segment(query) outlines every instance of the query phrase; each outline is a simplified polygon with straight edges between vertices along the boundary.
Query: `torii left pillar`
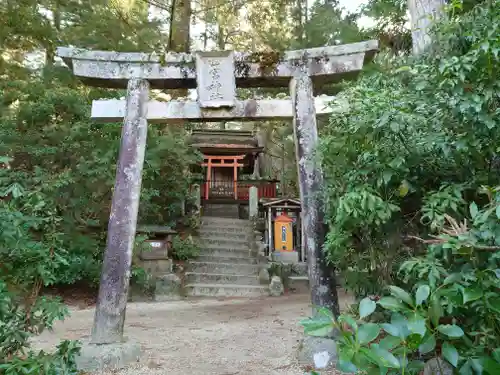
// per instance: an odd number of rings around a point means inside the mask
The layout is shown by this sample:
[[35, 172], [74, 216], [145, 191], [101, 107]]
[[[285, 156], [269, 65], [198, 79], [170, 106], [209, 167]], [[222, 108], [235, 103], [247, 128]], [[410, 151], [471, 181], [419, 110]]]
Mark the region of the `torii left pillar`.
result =
[[[140, 346], [132, 342], [125, 342], [123, 335], [133, 249], [135, 238], [147, 136], [147, 106], [150, 86], [148, 80], [138, 79], [130, 79], [127, 88], [126, 111], [123, 124], [120, 149], [108, 228], [107, 243], [101, 275], [99, 291], [90, 344], [85, 346], [82, 351], [82, 355], [77, 359], [77, 364], [80, 369], [101, 369], [107, 367], [119, 368], [130, 362], [137, 361], [140, 355]], [[104, 350], [108, 355], [103, 355]]]

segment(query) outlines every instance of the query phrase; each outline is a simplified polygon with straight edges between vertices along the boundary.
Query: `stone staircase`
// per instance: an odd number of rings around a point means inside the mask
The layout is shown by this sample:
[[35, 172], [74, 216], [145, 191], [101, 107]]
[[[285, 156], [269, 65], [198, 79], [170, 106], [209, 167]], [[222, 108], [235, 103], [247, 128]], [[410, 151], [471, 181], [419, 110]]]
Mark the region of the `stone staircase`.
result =
[[199, 233], [200, 237], [201, 255], [193, 261], [190, 261], [185, 276], [185, 290], [188, 296], [221, 297], [255, 297], [269, 294], [268, 287], [259, 285], [257, 260], [250, 254], [248, 236], [250, 221], [232, 218], [211, 217], [203, 216]]

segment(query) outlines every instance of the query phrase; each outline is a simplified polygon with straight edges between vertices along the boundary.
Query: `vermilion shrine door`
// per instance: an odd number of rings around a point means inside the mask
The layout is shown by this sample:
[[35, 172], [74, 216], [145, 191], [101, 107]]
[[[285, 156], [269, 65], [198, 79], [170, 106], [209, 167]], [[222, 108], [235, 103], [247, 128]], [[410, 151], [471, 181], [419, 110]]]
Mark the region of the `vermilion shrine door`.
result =
[[[242, 167], [244, 166], [241, 162], [245, 155], [229, 156], [215, 156], [217, 155], [210, 156], [204, 155], [205, 162], [201, 165], [207, 168], [207, 172], [205, 192], [205, 199], [208, 200], [212, 193], [217, 196], [222, 197], [227, 194], [227, 188], [231, 189], [230, 194], [234, 194], [234, 200], [238, 199], [238, 188], [237, 184], [238, 176], [238, 167]], [[232, 168], [232, 181], [216, 180], [212, 179], [217, 175], [212, 172], [216, 168]]]

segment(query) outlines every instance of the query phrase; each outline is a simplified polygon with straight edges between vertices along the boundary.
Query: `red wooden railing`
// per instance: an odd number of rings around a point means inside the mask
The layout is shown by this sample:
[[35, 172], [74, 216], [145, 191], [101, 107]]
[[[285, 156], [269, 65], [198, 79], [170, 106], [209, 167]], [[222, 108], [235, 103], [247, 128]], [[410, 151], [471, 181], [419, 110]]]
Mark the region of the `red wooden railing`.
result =
[[[207, 195], [209, 200], [216, 199], [235, 199], [234, 181], [205, 181], [201, 186], [200, 192], [202, 200], [206, 200]], [[276, 185], [276, 181], [257, 181], [253, 182], [247, 181], [237, 181], [237, 200], [249, 200], [249, 190], [251, 186], [256, 186], [258, 189], [258, 194], [259, 198], [274, 198], [277, 196]], [[208, 188], [208, 194], [206, 193]]]

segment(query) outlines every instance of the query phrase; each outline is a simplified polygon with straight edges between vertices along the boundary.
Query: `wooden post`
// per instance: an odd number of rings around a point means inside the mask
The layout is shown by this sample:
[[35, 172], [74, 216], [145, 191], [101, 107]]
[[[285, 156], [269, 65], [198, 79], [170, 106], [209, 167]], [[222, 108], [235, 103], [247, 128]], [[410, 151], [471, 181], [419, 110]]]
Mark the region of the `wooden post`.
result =
[[268, 207], [267, 216], [268, 214], [268, 238], [269, 244], [268, 248], [269, 254], [268, 254], [270, 257], [274, 249], [273, 241], [273, 237], [272, 214], [272, 208], [270, 207]]
[[238, 166], [237, 158], [234, 158], [233, 161], [233, 172], [234, 190], [234, 196], [236, 201], [238, 198], [238, 188], [237, 184], [238, 174], [237, 166]]
[[147, 105], [149, 93], [149, 84], [147, 80], [137, 79], [132, 79], [128, 82], [127, 91], [127, 101], [117, 168], [115, 186], [113, 194], [110, 218], [108, 226], [107, 243], [102, 270], [91, 340], [92, 344], [101, 344], [120, 343], [123, 339], [123, 333], [133, 249], [135, 239], [138, 209], [140, 197], [142, 174], [147, 136]]
[[211, 164], [212, 160], [211, 157], [208, 157], [207, 170], [207, 178], [205, 194], [205, 200], [208, 200], [209, 198], [209, 194], [211, 187], [210, 181], [211, 179]]
[[339, 307], [335, 276], [333, 267], [329, 265], [323, 250], [325, 235], [324, 216], [321, 196], [321, 190], [324, 185], [321, 164], [314, 155], [315, 150], [318, 144], [318, 134], [314, 102], [312, 82], [305, 69], [301, 69], [292, 79], [290, 85], [290, 90], [293, 104], [294, 116], [293, 122], [299, 178], [301, 205], [303, 216], [304, 237], [308, 264], [308, 273], [311, 291], [311, 298], [313, 306], [313, 314], [316, 314], [316, 307], [325, 307], [329, 309], [337, 316], [339, 315]]

